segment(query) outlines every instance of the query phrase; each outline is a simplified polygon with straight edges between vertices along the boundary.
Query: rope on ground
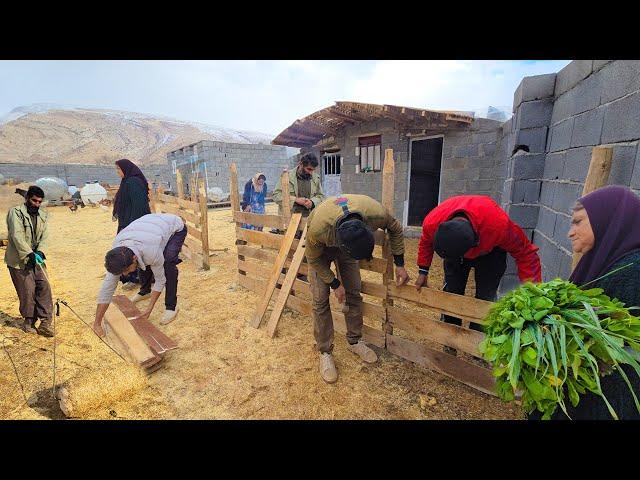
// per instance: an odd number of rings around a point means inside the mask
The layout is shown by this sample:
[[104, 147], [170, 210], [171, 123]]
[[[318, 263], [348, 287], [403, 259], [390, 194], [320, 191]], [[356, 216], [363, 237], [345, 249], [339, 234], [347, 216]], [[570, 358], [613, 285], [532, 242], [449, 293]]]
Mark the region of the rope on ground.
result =
[[11, 363], [17, 380], [20, 386], [25, 405], [30, 408], [26, 395], [24, 391], [24, 387], [21, 381], [14, 362], [5, 345], [5, 338], [3, 338], [2, 345], [3, 349], [7, 355]]

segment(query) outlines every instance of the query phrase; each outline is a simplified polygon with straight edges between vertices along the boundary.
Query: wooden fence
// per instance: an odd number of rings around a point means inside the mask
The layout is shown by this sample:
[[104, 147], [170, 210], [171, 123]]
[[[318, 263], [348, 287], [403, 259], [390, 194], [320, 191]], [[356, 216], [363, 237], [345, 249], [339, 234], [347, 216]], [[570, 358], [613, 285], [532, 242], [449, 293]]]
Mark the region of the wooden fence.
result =
[[[425, 287], [419, 294], [413, 286], [396, 287], [393, 271], [393, 262], [388, 239], [384, 231], [378, 230], [375, 234], [377, 246], [372, 261], [361, 261], [364, 327], [363, 340], [413, 362], [437, 370], [461, 382], [486, 393], [493, 394], [495, 382], [489, 367], [481, 361], [477, 346], [485, 334], [469, 328], [469, 322], [481, 324], [492, 303]], [[238, 259], [238, 283], [260, 295], [265, 295], [265, 287], [284, 236], [270, 232], [271, 228], [286, 231], [291, 215], [286, 208], [283, 215], [258, 215], [240, 211], [236, 165], [232, 163], [230, 179], [231, 203], [233, 218], [236, 223], [236, 240]], [[312, 315], [311, 292], [307, 281], [308, 265], [303, 262], [286, 303], [287, 307], [308, 316]], [[383, 176], [382, 202], [389, 212], [393, 211], [394, 163], [393, 150], [387, 149], [385, 153]], [[331, 294], [330, 301], [335, 331], [346, 334], [345, 316], [341, 311], [342, 307]], [[294, 240], [272, 299], [276, 298], [299, 241]], [[444, 323], [439, 320], [441, 312], [463, 319], [462, 326]], [[264, 226], [264, 231], [250, 230], [239, 227], [243, 223]], [[443, 345], [457, 349], [457, 356], [443, 351]], [[288, 194], [286, 187], [283, 191], [283, 206], [288, 204]], [[287, 172], [283, 172], [282, 186], [288, 184]], [[307, 223], [303, 218], [297, 230], [302, 231]]]
[[204, 179], [197, 179], [197, 189], [193, 178], [191, 182], [192, 188], [190, 188], [191, 195], [190, 199], [185, 198], [181, 173], [177, 171], [177, 196], [166, 195], [161, 185], [151, 196], [152, 211], [156, 213], [170, 213], [182, 217], [185, 221], [188, 231], [182, 251], [197, 267], [209, 270], [209, 251], [207, 201]]

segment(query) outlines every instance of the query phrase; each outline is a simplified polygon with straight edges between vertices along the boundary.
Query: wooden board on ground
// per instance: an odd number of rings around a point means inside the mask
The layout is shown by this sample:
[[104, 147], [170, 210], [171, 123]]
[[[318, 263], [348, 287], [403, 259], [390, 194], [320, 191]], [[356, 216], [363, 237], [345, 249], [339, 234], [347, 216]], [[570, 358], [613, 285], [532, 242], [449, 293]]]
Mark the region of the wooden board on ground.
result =
[[292, 260], [290, 266], [270, 317], [267, 324], [267, 333], [272, 339], [275, 334], [278, 322], [280, 318], [290, 292], [295, 280], [296, 280], [299, 268], [304, 258], [307, 227], [305, 226], [297, 248]]
[[263, 294], [260, 300], [251, 324], [255, 328], [259, 328], [263, 316], [267, 309], [278, 279], [292, 245], [301, 217], [300, 213], [292, 214], [287, 231], [284, 237], [275, 263], [272, 268], [270, 276]]
[[127, 318], [118, 309], [111, 309], [106, 311], [103, 320], [108, 340], [112, 340], [120, 347], [127, 358], [133, 363], [145, 369], [153, 366], [163, 360], [160, 356], [155, 354], [138, 334]]
[[[170, 350], [178, 348], [178, 344], [172, 339], [166, 335], [155, 326], [148, 320], [135, 319], [129, 321], [135, 330], [155, 354], [161, 355]], [[128, 319], [141, 315], [141, 313], [134, 303], [129, 300], [125, 295], [117, 295], [113, 297], [112, 303], [117, 306], [124, 316]]]
[[386, 345], [389, 352], [423, 366], [435, 369], [454, 379], [490, 395], [496, 395], [495, 390], [495, 379], [490, 370], [473, 364], [447, 353], [434, 350], [428, 347], [397, 336], [388, 334], [386, 337]]

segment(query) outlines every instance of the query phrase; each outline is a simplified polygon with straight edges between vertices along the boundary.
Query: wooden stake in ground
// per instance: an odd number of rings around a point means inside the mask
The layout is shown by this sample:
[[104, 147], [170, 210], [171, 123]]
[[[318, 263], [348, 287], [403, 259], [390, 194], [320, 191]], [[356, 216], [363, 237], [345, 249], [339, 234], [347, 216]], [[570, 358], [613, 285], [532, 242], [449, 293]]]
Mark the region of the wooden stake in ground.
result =
[[[386, 149], [383, 167], [382, 203], [389, 215], [394, 215], [394, 195], [395, 165], [392, 149]], [[386, 306], [393, 306], [393, 300], [389, 299], [388, 284], [394, 280], [393, 260], [388, 235], [385, 236], [382, 252], [383, 257], [387, 262], [386, 270], [383, 274], [383, 283], [386, 289], [386, 294], [383, 303]], [[393, 334], [393, 327], [392, 323], [389, 319], [388, 311], [385, 306], [386, 318], [383, 327], [384, 333]]]
[[182, 175], [179, 169], [176, 169], [176, 183], [177, 197], [181, 199], [184, 199], [184, 187], [183, 182]]
[[240, 206], [238, 186], [237, 167], [235, 163], [232, 163], [230, 167], [230, 192], [231, 208], [232, 212], [235, 211], [240, 211]]
[[304, 258], [307, 226], [305, 225], [297, 248], [295, 252], [283, 284], [281, 288], [271, 315], [267, 324], [267, 334], [272, 338], [274, 337], [277, 326], [292, 287], [296, 279], [301, 264]]
[[207, 198], [204, 179], [201, 177], [198, 183], [199, 196], [198, 196], [200, 211], [200, 222], [199, 226], [201, 230], [201, 239], [203, 259], [202, 267], [205, 271], [210, 269], [209, 258], [208, 228]]
[[250, 324], [255, 328], [259, 328], [264, 314], [268, 308], [269, 302], [274, 291], [295, 237], [301, 218], [301, 213], [295, 213], [292, 216], [280, 247], [279, 252], [270, 274], [266, 287], [255, 314]]
[[[591, 161], [583, 189], [582, 196], [592, 192], [606, 185], [611, 171], [613, 151], [612, 147], [605, 147], [599, 146], [593, 148]], [[574, 270], [582, 255], [578, 253], [573, 254], [572, 270]]]

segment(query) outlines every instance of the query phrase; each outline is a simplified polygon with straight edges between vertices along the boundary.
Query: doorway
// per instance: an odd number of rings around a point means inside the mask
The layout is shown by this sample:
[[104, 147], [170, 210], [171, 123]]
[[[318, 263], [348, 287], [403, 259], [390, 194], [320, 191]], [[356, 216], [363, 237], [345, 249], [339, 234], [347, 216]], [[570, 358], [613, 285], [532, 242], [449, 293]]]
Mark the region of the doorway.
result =
[[341, 194], [341, 176], [340, 178], [342, 162], [341, 156], [339, 153], [323, 154], [322, 176], [323, 182], [323, 189], [325, 196], [337, 196]]
[[421, 226], [424, 218], [439, 203], [440, 180], [443, 140], [443, 136], [432, 138], [411, 140], [410, 158], [409, 196], [407, 222], [407, 226]]

